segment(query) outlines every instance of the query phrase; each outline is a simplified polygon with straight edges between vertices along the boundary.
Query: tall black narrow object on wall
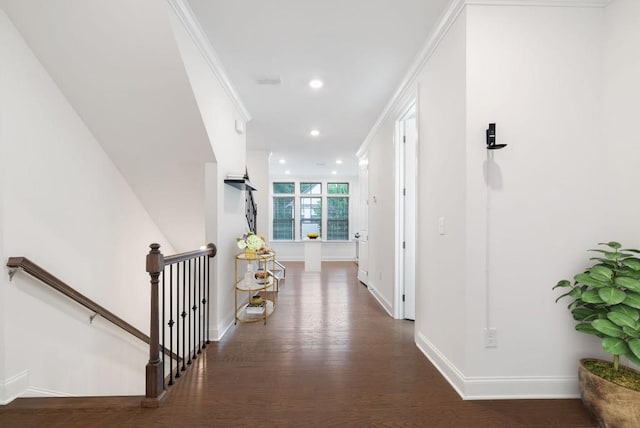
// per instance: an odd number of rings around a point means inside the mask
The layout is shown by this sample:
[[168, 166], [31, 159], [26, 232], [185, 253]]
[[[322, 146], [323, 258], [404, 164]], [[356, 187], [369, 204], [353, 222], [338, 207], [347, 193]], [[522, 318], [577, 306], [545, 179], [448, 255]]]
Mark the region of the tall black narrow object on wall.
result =
[[496, 123], [489, 123], [489, 127], [486, 131], [486, 142], [488, 150], [492, 150], [501, 149], [507, 146], [507, 144], [496, 144]]

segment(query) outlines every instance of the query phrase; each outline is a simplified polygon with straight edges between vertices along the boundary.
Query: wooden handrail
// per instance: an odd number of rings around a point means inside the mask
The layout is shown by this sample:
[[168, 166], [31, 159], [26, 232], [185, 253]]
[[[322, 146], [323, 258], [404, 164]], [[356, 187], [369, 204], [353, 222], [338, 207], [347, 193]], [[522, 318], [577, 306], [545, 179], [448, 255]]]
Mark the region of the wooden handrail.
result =
[[215, 256], [217, 252], [217, 249], [215, 245], [210, 242], [207, 246], [202, 248], [202, 249], [186, 252], [168, 256], [164, 256], [164, 266], [165, 266], [194, 258], [200, 256], [208, 255], [210, 258]]
[[[83, 306], [104, 318], [132, 335], [150, 345], [150, 337], [138, 329], [95, 302], [74, 289], [58, 278], [25, 257], [10, 257], [6, 265], [11, 269], [10, 276], [12, 278], [16, 270], [20, 269]], [[171, 353], [166, 348], [162, 351], [176, 359], [176, 354]]]

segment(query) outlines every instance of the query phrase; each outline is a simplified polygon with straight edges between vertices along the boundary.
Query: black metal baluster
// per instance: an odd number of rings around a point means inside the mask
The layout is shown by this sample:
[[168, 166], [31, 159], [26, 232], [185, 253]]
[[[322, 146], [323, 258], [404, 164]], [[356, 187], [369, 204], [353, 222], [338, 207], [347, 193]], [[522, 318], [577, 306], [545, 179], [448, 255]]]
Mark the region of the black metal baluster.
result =
[[211, 260], [210, 260], [209, 256], [206, 257], [207, 269], [207, 279], [206, 283], [207, 297], [207, 310], [206, 314], [207, 318], [207, 339], [206, 343], [209, 344], [210, 342], [209, 334], [210, 324], [210, 306], [209, 308], [210, 302], [210, 268], [210, 264]]
[[[180, 376], [180, 316], [179, 312], [180, 304], [180, 262], [176, 266], [176, 305], [175, 309], [176, 321], [176, 370], [175, 375], [176, 381]], [[170, 309], [173, 311], [173, 307]]]
[[[188, 338], [188, 356], [189, 354], [188, 364], [191, 365], [192, 363], [192, 354], [191, 356], [192, 343], [191, 345], [192, 336], [191, 332], [192, 328], [191, 316], [189, 315], [189, 319], [188, 321], [189, 325]], [[188, 286], [189, 294], [189, 300], [188, 307], [190, 308], [192, 304], [192, 289], [193, 279], [192, 268], [191, 270], [192, 264], [190, 259], [189, 261], [189, 288]], [[188, 313], [190, 314], [190, 310]]]
[[[209, 286], [208, 288], [209, 280], [209, 260], [208, 256], [204, 256], [203, 261], [205, 268], [204, 296], [203, 300], [205, 321], [204, 324], [206, 327], [206, 339], [204, 342], [203, 348], [206, 348], [207, 344], [209, 344], [209, 306], [208, 302], [209, 296]], [[205, 336], [203, 336], [204, 341]]]
[[169, 361], [170, 359], [169, 370], [170, 374], [169, 379], [169, 384], [170, 386], [174, 384], [173, 371], [173, 359], [172, 355], [173, 351], [173, 330], [174, 320], [172, 319], [173, 291], [173, 264], [169, 266], [170, 277], [169, 282], [169, 320], [168, 324], [169, 328]]
[[198, 345], [196, 341], [197, 339], [197, 328], [196, 319], [197, 313], [196, 313], [198, 306], [197, 304], [198, 300], [197, 289], [199, 280], [199, 276], [197, 260], [194, 258], [194, 287], [193, 291], [194, 297], [192, 309], [193, 325], [193, 346], [192, 350], [193, 352], [192, 359], [196, 360], [197, 356], [196, 349]]
[[[165, 327], [164, 329], [165, 321], [165, 274], [164, 276], [165, 271], [163, 268], [162, 275], [162, 321], [161, 326], [162, 332], [161, 351], [164, 347], [165, 341]], [[165, 352], [162, 351], [162, 381], [164, 385], [165, 373]]]
[[[198, 353], [200, 354], [202, 351], [203, 338], [204, 330], [203, 309], [203, 305], [201, 303], [198, 313], [198, 318], [200, 329], [198, 337]], [[198, 263], [200, 267], [199, 278], [200, 278], [199, 285], [199, 301], [202, 303], [203, 297], [203, 291], [202, 293], [203, 285], [203, 268], [202, 257], [198, 257]]]
[[182, 282], [183, 292], [182, 309], [182, 313], [180, 314], [182, 318], [182, 366], [181, 370], [184, 371], [186, 370], [186, 361], [185, 342], [186, 344], [185, 328], [186, 316], [187, 314], [185, 310], [186, 296], [186, 270], [185, 263], [183, 260], [183, 277]]

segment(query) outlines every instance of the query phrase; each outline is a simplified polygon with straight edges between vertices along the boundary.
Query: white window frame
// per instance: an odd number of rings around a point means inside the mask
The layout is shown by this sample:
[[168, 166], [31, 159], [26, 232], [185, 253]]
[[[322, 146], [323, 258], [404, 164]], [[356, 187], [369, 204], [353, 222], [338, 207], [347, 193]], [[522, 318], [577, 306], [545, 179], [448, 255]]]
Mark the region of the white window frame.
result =
[[[353, 205], [354, 201], [354, 181], [349, 178], [332, 178], [328, 179], [306, 178], [298, 178], [279, 177], [270, 180], [269, 187], [270, 191], [269, 200], [269, 238], [274, 242], [281, 242], [281, 243], [302, 241], [300, 226], [301, 217], [300, 212], [300, 197], [322, 197], [322, 238], [325, 242], [336, 243], [352, 242], [350, 237], [353, 233], [354, 221], [353, 215], [354, 211]], [[279, 196], [287, 196], [294, 197], [295, 202], [294, 241], [278, 239], [278, 240], [273, 239], [273, 198]], [[348, 226], [349, 224], [348, 238], [344, 240], [326, 240], [328, 211], [328, 204], [327, 199], [330, 197], [349, 197], [349, 209]], [[300, 183], [321, 183], [322, 187], [322, 194], [302, 194], [300, 191]], [[294, 183], [294, 194], [273, 194], [273, 183]], [[350, 191], [346, 194], [328, 194], [328, 183], [348, 183]]]

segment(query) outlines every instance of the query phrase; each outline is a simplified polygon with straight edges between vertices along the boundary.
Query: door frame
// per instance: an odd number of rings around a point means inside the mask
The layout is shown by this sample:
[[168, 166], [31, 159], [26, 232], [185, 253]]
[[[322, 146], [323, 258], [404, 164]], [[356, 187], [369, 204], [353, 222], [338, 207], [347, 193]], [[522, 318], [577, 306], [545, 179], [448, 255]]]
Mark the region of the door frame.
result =
[[[405, 233], [417, 236], [417, 190], [418, 170], [417, 161], [419, 136], [418, 107], [417, 98], [413, 98], [407, 102], [396, 120], [394, 134], [395, 158], [395, 230], [394, 279], [394, 311], [393, 315], [395, 319], [405, 319], [405, 310], [403, 296], [405, 292], [405, 266], [407, 262], [412, 264], [414, 271], [414, 278], [416, 278], [416, 261], [417, 247], [413, 246], [413, 250], [408, 252], [403, 249], [403, 242]], [[413, 193], [412, 197], [415, 202], [415, 224], [407, 225], [405, 221], [405, 197], [402, 192], [405, 187], [406, 172], [405, 167], [405, 158], [415, 160]], [[412, 116], [415, 117], [415, 141], [411, 146], [403, 147], [402, 135], [404, 134], [404, 122]], [[417, 290], [414, 285], [414, 303], [416, 300], [415, 295]]]

